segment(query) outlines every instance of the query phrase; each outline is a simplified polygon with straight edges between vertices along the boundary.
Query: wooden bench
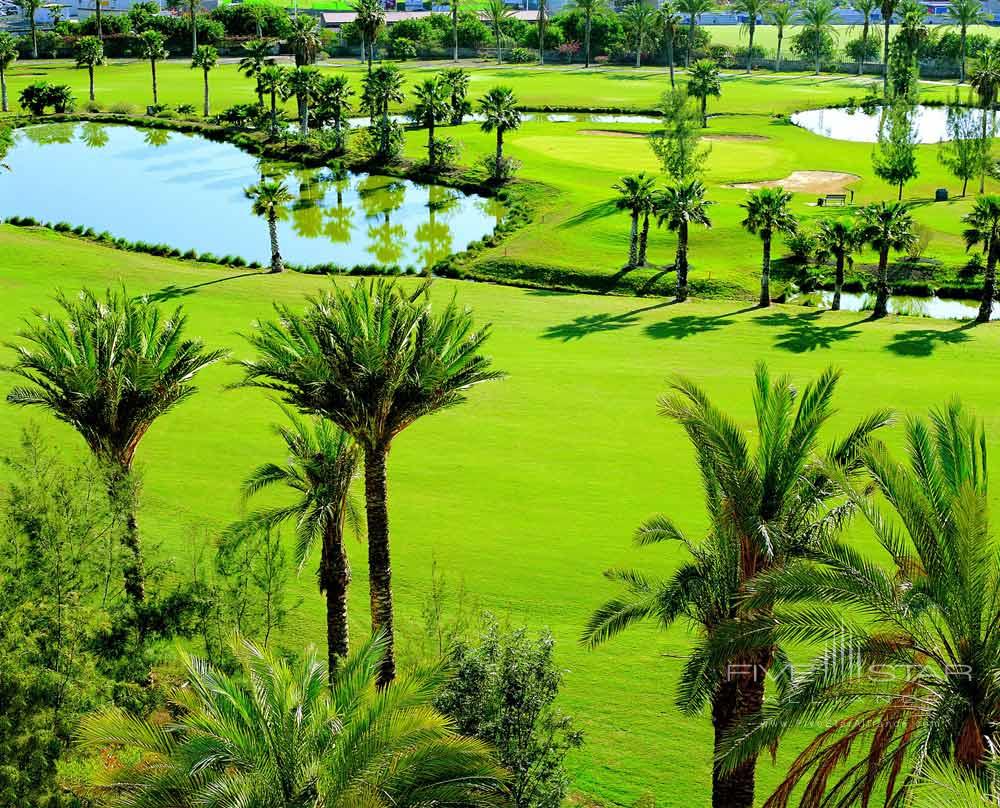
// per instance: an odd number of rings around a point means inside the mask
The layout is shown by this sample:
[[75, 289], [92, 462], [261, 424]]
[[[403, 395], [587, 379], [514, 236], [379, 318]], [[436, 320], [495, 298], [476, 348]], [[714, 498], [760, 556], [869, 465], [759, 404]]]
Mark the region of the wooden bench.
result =
[[821, 201], [821, 206], [825, 206], [828, 207], [834, 204], [841, 206], [845, 206], [846, 204], [847, 194], [827, 194]]

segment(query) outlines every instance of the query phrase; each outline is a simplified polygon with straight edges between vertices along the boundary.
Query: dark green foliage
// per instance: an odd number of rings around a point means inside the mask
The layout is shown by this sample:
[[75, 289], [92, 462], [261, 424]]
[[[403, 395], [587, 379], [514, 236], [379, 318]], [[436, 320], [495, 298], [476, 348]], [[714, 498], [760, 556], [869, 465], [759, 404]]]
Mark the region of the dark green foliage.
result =
[[804, 60], [817, 61], [824, 63], [831, 61], [835, 53], [834, 39], [828, 32], [824, 31], [818, 33], [814, 30], [804, 29], [792, 37], [791, 51]]
[[43, 81], [33, 83], [22, 89], [19, 95], [19, 101], [21, 106], [33, 114], [38, 115], [44, 114], [46, 108], [52, 107], [54, 113], [65, 113], [73, 110], [74, 100], [68, 85], [53, 85]]

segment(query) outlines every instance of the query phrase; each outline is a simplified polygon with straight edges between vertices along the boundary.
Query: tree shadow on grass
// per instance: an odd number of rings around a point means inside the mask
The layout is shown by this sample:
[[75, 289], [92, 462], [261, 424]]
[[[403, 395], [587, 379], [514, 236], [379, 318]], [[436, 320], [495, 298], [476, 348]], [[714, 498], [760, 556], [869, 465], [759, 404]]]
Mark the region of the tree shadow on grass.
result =
[[171, 284], [145, 296], [152, 302], [166, 302], [195, 294], [201, 288], [246, 277], [253, 277], [268, 273], [255, 271], [233, 275], [183, 287]]
[[639, 322], [639, 314], [672, 304], [668, 302], [662, 302], [618, 314], [606, 313], [601, 313], [590, 315], [580, 315], [567, 322], [548, 327], [541, 336], [546, 339], [557, 339], [563, 342], [568, 342], [581, 339], [586, 336], [598, 333], [616, 331], [635, 325]]
[[668, 320], [647, 325], [643, 332], [649, 337], [655, 339], [674, 339], [678, 340], [717, 330], [735, 322], [732, 318], [737, 315], [752, 311], [756, 308], [752, 306], [723, 314], [709, 316], [695, 315], [678, 315]]
[[916, 329], [895, 334], [886, 349], [899, 356], [914, 357], [929, 357], [939, 345], [954, 345], [966, 342], [970, 338], [965, 332], [975, 324], [966, 324], [957, 328], [945, 331], [928, 329]]
[[619, 212], [615, 204], [615, 200], [605, 200], [594, 204], [586, 208], [577, 214], [560, 223], [556, 229], [565, 229], [589, 223], [595, 220], [608, 217]]
[[775, 347], [795, 353], [801, 353], [830, 348], [834, 345], [857, 336], [862, 332], [852, 327], [867, 321], [861, 320], [840, 325], [823, 325], [819, 323], [824, 313], [818, 311], [794, 315], [783, 312], [774, 312], [755, 319], [758, 324], [768, 327], [784, 328], [776, 337]]

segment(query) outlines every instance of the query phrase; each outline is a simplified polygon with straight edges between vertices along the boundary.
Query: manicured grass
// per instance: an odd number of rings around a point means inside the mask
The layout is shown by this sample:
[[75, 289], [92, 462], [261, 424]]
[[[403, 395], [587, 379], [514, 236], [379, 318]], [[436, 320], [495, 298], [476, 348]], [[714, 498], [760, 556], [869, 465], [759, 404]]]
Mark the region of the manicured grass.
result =
[[[453, 588], [463, 583], [478, 604], [522, 624], [553, 629], [566, 675], [563, 705], [586, 730], [586, 746], [573, 758], [574, 789], [601, 803], [628, 805], [645, 792], [654, 793], [663, 806], [707, 806], [710, 752], [709, 718], [680, 716], [671, 705], [677, 676], [690, 637], [682, 626], [665, 634], [642, 628], [593, 653], [575, 644], [589, 612], [614, 590], [600, 576], [609, 567], [636, 566], [667, 573], [680, 557], [674, 546], [633, 550], [629, 536], [642, 519], [662, 510], [696, 536], [705, 526], [698, 476], [682, 430], [657, 416], [656, 400], [671, 373], [684, 373], [702, 383], [719, 404], [749, 426], [751, 369], [759, 358], [803, 383], [830, 363], [844, 369], [834, 428], [840, 430], [877, 405], [917, 414], [957, 393], [985, 419], [991, 454], [997, 454], [1000, 422], [996, 380], [1000, 371], [1000, 326], [960, 329], [955, 324], [899, 318], [871, 324], [850, 313], [819, 313], [787, 306], [759, 312], [733, 302], [693, 302], [675, 307], [659, 299], [567, 295], [437, 280], [433, 295], [441, 301], [455, 292], [482, 320], [495, 323], [488, 350], [508, 379], [472, 391], [469, 403], [412, 426], [396, 441], [390, 460], [390, 488], [396, 594], [403, 655], [412, 659], [433, 558]], [[249, 469], [281, 452], [269, 426], [280, 414], [260, 391], [225, 391], [239, 372], [220, 364], [199, 377], [200, 393], [156, 424], [141, 445], [137, 461], [145, 479], [140, 527], [160, 559], [186, 571], [198, 555], [209, 556], [217, 532], [240, 512], [238, 484]], [[254, 275], [118, 252], [52, 233], [0, 226], [3, 288], [0, 311], [5, 341], [33, 308], [51, 309], [53, 291], [119, 284], [186, 307], [192, 334], [245, 358], [249, 351], [238, 334], [269, 314], [272, 300], [295, 305], [331, 281], [303, 275]], [[81, 450], [79, 438], [47, 415], [1, 404], [0, 447], [9, 451], [20, 428], [32, 419], [69, 450]], [[293, 645], [322, 641], [321, 605], [310, 570], [295, 585], [305, 600], [284, 640]], [[364, 632], [367, 596], [364, 549], [353, 543], [352, 630]], [[799, 734], [783, 746], [778, 768], [761, 764], [761, 793], [775, 784], [782, 765], [807, 736]], [[13, 380], [0, 375], [0, 396]], [[898, 450], [900, 429], [887, 436]]]

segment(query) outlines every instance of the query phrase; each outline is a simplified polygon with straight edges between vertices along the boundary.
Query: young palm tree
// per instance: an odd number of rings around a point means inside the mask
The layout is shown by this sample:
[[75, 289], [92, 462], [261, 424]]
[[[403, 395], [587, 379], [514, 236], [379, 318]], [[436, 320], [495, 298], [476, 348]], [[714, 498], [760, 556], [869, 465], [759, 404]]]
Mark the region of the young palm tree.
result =
[[8, 70], [18, 57], [17, 38], [7, 31], [0, 31], [0, 102], [0, 111], [5, 113], [9, 111], [8, 93], [6, 76]]
[[959, 28], [960, 40], [960, 74], [959, 83], [964, 83], [966, 75], [967, 35], [969, 26], [984, 24], [988, 19], [981, 3], [976, 0], [954, 0], [949, 4], [948, 15], [951, 25]]
[[996, 293], [996, 269], [997, 261], [1000, 256], [1000, 196], [988, 195], [977, 198], [972, 210], [963, 217], [962, 222], [968, 227], [962, 232], [968, 250], [981, 244], [984, 248], [987, 256], [980, 306], [976, 322], [985, 323], [990, 320]]
[[[619, 193], [614, 205], [620, 210], [629, 211], [631, 221], [628, 268], [631, 269], [645, 264], [645, 245], [648, 237], [649, 221], [653, 201], [655, 178], [641, 172], [636, 175], [628, 175], [621, 178], [612, 188]], [[640, 217], [643, 218], [642, 232], [640, 236]]]
[[140, 57], [149, 60], [151, 70], [153, 105], [158, 105], [158, 90], [156, 68], [157, 62], [167, 58], [169, 54], [165, 46], [163, 35], [157, 30], [148, 29], [142, 32], [137, 36], [137, 44]]
[[382, 120], [379, 149], [380, 155], [388, 155], [390, 151], [389, 144], [390, 131], [389, 122], [389, 112], [391, 104], [403, 102], [405, 98], [403, 88], [405, 81], [404, 75], [394, 63], [381, 65], [367, 74], [362, 80], [362, 109], [368, 112], [372, 123], [379, 116]]
[[292, 406], [328, 419], [351, 435], [364, 453], [364, 464], [372, 629], [386, 635], [386, 650], [379, 681], [384, 687], [395, 678], [395, 667], [387, 479], [387, 461], [394, 437], [420, 418], [464, 402], [469, 387], [501, 377], [480, 352], [491, 331], [488, 327], [476, 329], [470, 312], [453, 300], [438, 313], [431, 309], [426, 284], [408, 293], [393, 280], [361, 280], [311, 299], [304, 315], [276, 304], [277, 321], [261, 323], [248, 338], [259, 358], [242, 363], [245, 371], [244, 385], [276, 390]]
[[37, 36], [37, 27], [36, 14], [38, 10], [43, 4], [42, 0], [17, 0], [17, 4], [22, 10], [28, 22], [32, 48], [32, 59], [39, 59]]
[[741, 225], [750, 233], [759, 235], [762, 242], [762, 266], [759, 305], [766, 308], [771, 305], [770, 290], [771, 248], [772, 239], [775, 234], [793, 234], [797, 228], [797, 220], [788, 208], [793, 196], [782, 188], [763, 188], [752, 192], [741, 206], [747, 212]]
[[[655, 516], [639, 528], [634, 539], [641, 547], [669, 540], [682, 543], [690, 556], [668, 580], [633, 570], [613, 570], [605, 574], [626, 590], [596, 611], [590, 619], [582, 640], [593, 648], [637, 622], [650, 619], [665, 628], [684, 618], [694, 626], [698, 635], [677, 689], [677, 706], [691, 716], [709, 704], [714, 728], [714, 760], [732, 728], [760, 712], [768, 679], [782, 688], [787, 685], [787, 655], [778, 643], [755, 644], [745, 653], [729, 654], [729, 635], [739, 635], [741, 626], [764, 621], [772, 613], [765, 602], [747, 610], [742, 599], [757, 577], [787, 567], [810, 555], [851, 513], [840, 501], [838, 487], [830, 484], [827, 465], [850, 475], [856, 470], [859, 451], [889, 419], [888, 413], [875, 413], [820, 456], [819, 435], [833, 414], [832, 402], [839, 376], [829, 369], [799, 395], [787, 376], [772, 380], [763, 364], [756, 365], [754, 391], [755, 429], [752, 433], [712, 403], [707, 393], [688, 380], [678, 379], [671, 386], [671, 394], [661, 399], [661, 413], [682, 425], [691, 442], [703, 482], [709, 528], [703, 541], [690, 540], [668, 516]], [[725, 770], [713, 761], [712, 802], [713, 808], [749, 808], [753, 805], [755, 756], [747, 755], [738, 766]]]
[[462, 125], [465, 116], [471, 112], [471, 105], [467, 100], [468, 89], [471, 77], [468, 71], [462, 68], [449, 68], [442, 71], [441, 75], [450, 92], [450, 102], [451, 106], [450, 123], [454, 126]]
[[298, 113], [300, 132], [303, 136], [307, 135], [309, 130], [309, 121], [310, 105], [317, 95], [320, 89], [322, 76], [318, 68], [301, 66], [287, 72], [282, 92], [283, 98], [295, 97]]
[[266, 219], [268, 226], [271, 254], [270, 268], [272, 273], [280, 273], [285, 269], [280, 251], [277, 226], [277, 222], [287, 216], [287, 206], [295, 200], [284, 183], [280, 181], [262, 179], [261, 183], [245, 188], [245, 195], [253, 201], [252, 212], [256, 215]]
[[881, 318], [888, 314], [888, 301], [891, 294], [888, 278], [888, 258], [890, 250], [899, 251], [910, 249], [917, 241], [912, 216], [903, 202], [883, 202], [868, 204], [861, 210], [859, 218], [859, 238], [879, 253], [879, 259], [876, 280], [876, 300], [872, 318]]
[[902, 0], [880, 0], [880, 8], [883, 24], [883, 96], [888, 99], [889, 93], [888, 84], [890, 41], [890, 29], [892, 17], [901, 1]]
[[[970, 85], [977, 95], [982, 112], [981, 117], [981, 135], [983, 142], [987, 141], [989, 122], [1000, 91], [1000, 52], [990, 47], [983, 53], [975, 69], [969, 79]], [[980, 175], [979, 193], [983, 193], [985, 188], [986, 165], [988, 161], [984, 161]]]
[[105, 63], [103, 41], [94, 36], [84, 36], [77, 40], [74, 50], [76, 66], [81, 67], [86, 67], [88, 71], [89, 87], [89, 98], [91, 102], [95, 100], [94, 76], [96, 67]]
[[353, 108], [352, 98], [356, 93], [351, 86], [349, 77], [343, 74], [337, 74], [332, 76], [324, 76], [321, 80], [318, 87], [314, 106], [321, 126], [329, 125], [339, 137], [339, 151], [345, 151], [347, 147], [347, 139], [350, 128], [347, 118]]
[[209, 72], [217, 65], [219, 56], [217, 49], [209, 45], [198, 46], [192, 59], [191, 69], [200, 68], [203, 72], [203, 114], [205, 118], [209, 117], [210, 111]]
[[330, 687], [313, 650], [294, 664], [245, 640], [237, 645], [238, 672], [229, 675], [208, 661], [185, 656], [185, 686], [174, 691], [172, 698], [181, 708], [173, 720], [144, 719], [113, 706], [82, 720], [78, 733], [80, 743], [89, 750], [125, 750], [93, 775], [92, 790], [102, 806], [137, 806], [304, 806], [421, 808], [436, 805], [461, 805], [476, 808], [498, 805], [504, 775], [483, 743], [454, 733], [449, 720], [436, 711], [432, 703], [443, 678], [439, 671], [420, 670], [401, 678], [394, 687], [379, 693], [373, 686], [386, 647], [383, 641], [372, 639], [350, 656]]
[[795, 9], [791, 3], [778, 1], [771, 4], [766, 13], [766, 20], [776, 28], [777, 41], [775, 71], [780, 72], [781, 64], [782, 46], [786, 28], [791, 26], [795, 18], [796, 13]]
[[831, 309], [835, 311], [840, 310], [845, 268], [845, 264], [851, 260], [851, 256], [863, 246], [860, 229], [853, 219], [842, 217], [838, 218], [821, 219], [817, 226], [816, 237], [819, 251], [834, 256], [836, 264], [835, 275], [835, 289]]
[[771, 4], [771, 0], [737, 0], [732, 6], [733, 11], [746, 14], [748, 18], [746, 23], [741, 27], [748, 33], [748, 45], [746, 71], [748, 75], [752, 73], [753, 67], [753, 51], [757, 20], [759, 16], [762, 21], [766, 20]]
[[548, 0], [538, 0], [537, 5], [537, 16], [536, 20], [538, 43], [538, 52], [539, 64], [544, 64], [544, 43], [546, 31], [548, 23]]
[[439, 159], [435, 130], [436, 123], [446, 121], [453, 111], [451, 89], [440, 73], [426, 79], [414, 88], [416, 103], [412, 111], [413, 118], [421, 125], [428, 129], [428, 166], [433, 169], [438, 167]]
[[344, 524], [350, 524], [356, 534], [363, 530], [360, 512], [352, 494], [352, 488], [358, 476], [358, 451], [351, 437], [328, 421], [318, 418], [306, 419], [284, 408], [289, 424], [275, 427], [286, 448], [286, 462], [264, 464], [256, 469], [243, 485], [244, 496], [249, 497], [275, 485], [282, 485], [298, 495], [294, 503], [257, 512], [233, 528], [236, 535], [246, 529], [274, 529], [283, 523], [292, 522], [295, 528], [295, 560], [300, 572], [318, 543], [320, 549], [318, 585], [326, 600], [327, 668], [333, 685], [341, 661], [347, 656], [349, 647], [348, 596], [351, 573], [344, 540]]
[[635, 67], [641, 67], [641, 55], [647, 39], [655, 22], [656, 16], [655, 9], [639, 0], [635, 0], [624, 8], [620, 15], [623, 28], [631, 35], [635, 48]]
[[701, 113], [702, 127], [707, 128], [707, 97], [721, 97], [721, 84], [719, 67], [714, 61], [707, 59], [698, 60], [691, 68], [686, 88], [689, 95], [699, 99]]
[[270, 137], [277, 137], [279, 127], [278, 104], [278, 97], [283, 94], [289, 71], [285, 68], [276, 64], [268, 64], [259, 72], [258, 81], [262, 92], [268, 93], [270, 97]]
[[688, 15], [688, 36], [685, 57], [685, 67], [690, 69], [692, 52], [694, 45], [697, 26], [701, 15], [714, 9], [714, 0], [677, 0], [677, 7], [679, 11]]
[[521, 124], [521, 114], [517, 107], [517, 99], [511, 87], [495, 86], [479, 99], [479, 108], [484, 117], [480, 129], [487, 133], [496, 132], [496, 146], [494, 164], [494, 180], [499, 183], [506, 174], [504, 169], [505, 161], [503, 151], [504, 136], [506, 132], [516, 130]]
[[666, 50], [666, 59], [668, 66], [671, 88], [675, 88], [675, 75], [674, 48], [677, 35], [682, 25], [682, 20], [673, 1], [668, 0], [659, 7], [655, 25], [659, 31]]
[[238, 64], [238, 70], [247, 77], [255, 80], [258, 102], [263, 108], [264, 100], [264, 91], [261, 79], [261, 74], [271, 58], [274, 43], [268, 40], [259, 38], [243, 43], [243, 48], [245, 55]]
[[63, 318], [39, 313], [37, 323], [29, 325], [17, 335], [28, 344], [15, 346], [17, 360], [7, 369], [28, 383], [11, 389], [6, 399], [14, 405], [42, 407], [78, 432], [96, 458], [109, 469], [111, 494], [117, 499], [129, 496], [126, 534], [122, 537], [128, 554], [124, 571], [125, 591], [137, 605], [145, 598], [144, 567], [131, 472], [138, 444], [158, 418], [197, 392], [191, 381], [199, 372], [226, 356], [225, 351], [205, 351], [202, 342], [183, 337], [188, 320], [179, 307], [169, 316], [144, 299], [132, 298], [123, 290], [99, 296], [87, 289], [74, 299], [60, 293], [56, 300], [63, 313]]
[[[882, 445], [869, 446], [861, 455], [872, 482], [848, 487], [848, 496], [868, 522], [887, 562], [877, 564], [848, 544], [828, 538], [814, 558], [758, 580], [748, 601], [778, 602], [785, 609], [770, 626], [744, 627], [748, 643], [789, 639], [830, 644], [782, 698], [734, 732], [722, 763], [726, 767], [770, 745], [792, 725], [828, 726], [797, 758], [767, 806], [785, 808], [793, 794], [809, 793], [813, 804], [839, 808], [866, 803], [877, 787], [887, 805], [909, 805], [909, 791], [932, 762], [950, 760], [973, 776], [985, 776], [989, 752], [1000, 740], [1000, 631], [1000, 578], [997, 561], [1000, 549], [990, 528], [985, 433], [981, 424], [966, 414], [957, 401], [930, 414], [930, 421], [911, 419], [906, 426], [909, 463], [896, 462]], [[868, 501], [865, 490], [873, 484], [888, 512]]]
[[711, 221], [708, 215], [708, 207], [713, 203], [705, 199], [705, 186], [698, 180], [682, 180], [654, 196], [653, 206], [658, 226], [666, 225], [670, 230], [678, 232], [678, 239], [675, 257], [676, 285], [676, 300], [681, 301], [687, 300], [688, 290], [688, 249], [690, 224], [698, 224], [711, 228]]
[[302, 67], [313, 63], [322, 47], [322, 43], [319, 33], [319, 18], [309, 15], [301, 14], [292, 17], [290, 21], [290, 31], [287, 38], [288, 43], [294, 54], [296, 67]]
[[591, 64], [591, 39], [593, 19], [596, 15], [604, 13], [609, 9], [608, 0], [571, 0], [570, 7], [580, 12], [584, 18], [584, 38], [585, 68], [589, 68]]
[[350, 7], [357, 13], [356, 22], [362, 37], [362, 59], [367, 58], [368, 73], [372, 73], [372, 62], [374, 54], [374, 48], [377, 37], [386, 24], [386, 17], [385, 8], [382, 0], [355, 0]]
[[804, 0], [799, 9], [799, 20], [804, 32], [810, 34], [814, 40], [815, 75], [819, 75], [821, 71], [822, 51], [821, 43], [826, 36], [833, 34], [835, 25], [839, 19], [833, 0]]
[[[879, 7], [879, 0], [853, 0], [852, 7], [863, 16], [861, 40], [867, 46], [870, 30], [872, 13]], [[861, 76], [863, 72], [865, 51], [863, 47], [858, 61], [857, 70], [857, 75]]]
[[502, 40], [504, 35], [503, 28], [507, 20], [513, 17], [515, 11], [503, 0], [488, 0], [482, 12], [484, 19], [494, 32], [498, 64], [502, 64]]

